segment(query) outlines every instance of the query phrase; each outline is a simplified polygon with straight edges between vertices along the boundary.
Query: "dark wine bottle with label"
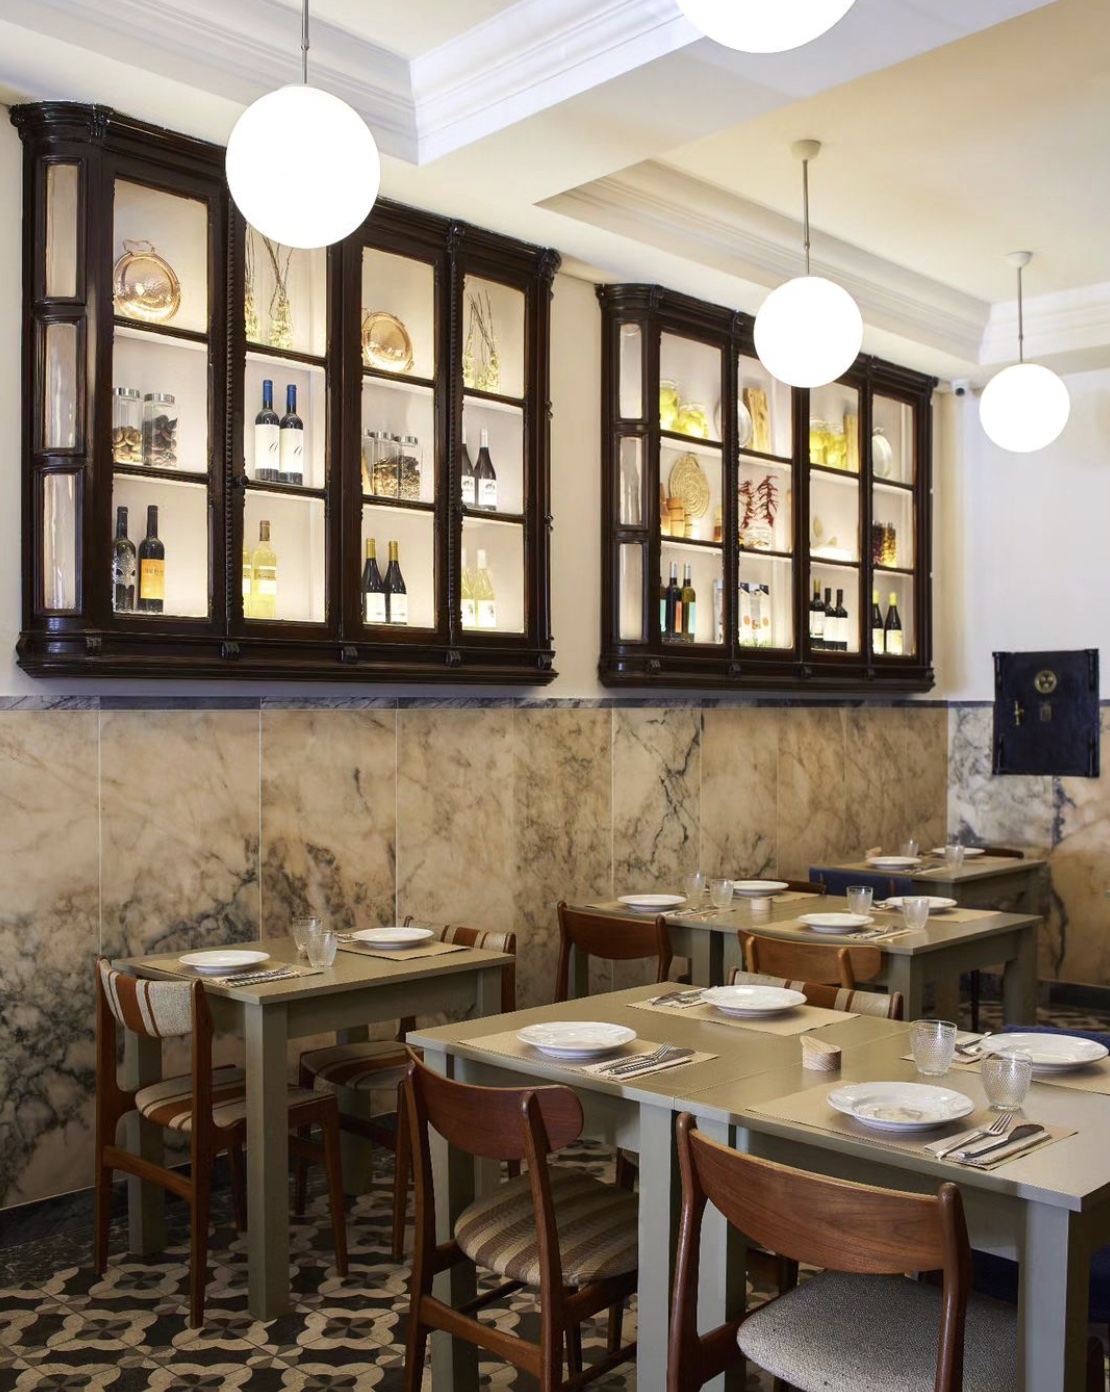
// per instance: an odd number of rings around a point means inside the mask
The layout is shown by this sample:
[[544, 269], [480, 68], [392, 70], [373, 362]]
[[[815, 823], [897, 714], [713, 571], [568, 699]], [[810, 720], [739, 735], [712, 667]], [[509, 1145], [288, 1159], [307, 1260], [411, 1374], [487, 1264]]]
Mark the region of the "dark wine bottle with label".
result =
[[254, 430], [254, 479], [261, 482], [277, 482], [279, 478], [280, 428], [279, 418], [273, 408], [273, 380], [265, 379], [262, 388], [263, 399], [262, 408], [256, 416]]
[[112, 606], [114, 612], [126, 613], [134, 611], [136, 604], [136, 574], [137, 570], [136, 549], [128, 537], [128, 508], [120, 505], [116, 511], [116, 530], [112, 558]]
[[849, 648], [849, 617], [843, 602], [844, 589], [838, 589], [835, 613], [836, 617], [836, 623], [837, 651], [847, 652]]
[[682, 640], [687, 643], [695, 643], [696, 633], [696, 592], [692, 584], [691, 571], [691, 565], [687, 562], [684, 566], [683, 584], [681, 591], [682, 615]]
[[885, 651], [884, 621], [879, 601], [879, 590], [874, 588], [872, 596], [871, 617], [871, 632], [872, 650], [874, 655], [883, 655]]
[[809, 608], [809, 631], [811, 649], [821, 649], [825, 647], [826, 610], [820, 594], [820, 582], [815, 579], [813, 595]]
[[279, 483], [299, 486], [303, 484], [304, 433], [303, 422], [297, 413], [296, 384], [288, 384], [286, 391], [286, 413], [281, 419], [279, 429]]
[[387, 611], [385, 587], [378, 565], [376, 554], [376, 540], [370, 537], [366, 542], [366, 558], [362, 576], [363, 616], [365, 624], [383, 624], [387, 622]]
[[150, 505], [147, 509], [147, 534], [138, 549], [138, 561], [137, 610], [144, 613], [160, 613], [164, 612], [165, 586], [165, 548], [158, 536], [158, 506]]
[[388, 544], [389, 562], [384, 581], [386, 600], [386, 622], [405, 626], [408, 622], [407, 593], [399, 562], [399, 549], [398, 542], [390, 540]]
[[665, 640], [672, 641], [681, 634], [682, 613], [681, 592], [678, 582], [678, 562], [670, 562], [670, 576], [664, 602], [664, 617], [663, 636]]
[[465, 440], [460, 449], [460, 476], [461, 500], [464, 506], [472, 508], [476, 506], [476, 488], [475, 469]]
[[889, 598], [889, 605], [886, 617], [884, 629], [885, 654], [901, 656], [904, 652], [904, 641], [903, 628], [897, 605], [896, 593], [891, 592]]
[[825, 587], [824, 592], [825, 624], [824, 629], [824, 640], [822, 645], [825, 650], [837, 650], [837, 622], [831, 587]]
[[480, 436], [480, 449], [474, 468], [476, 491], [476, 507], [486, 510], [496, 511], [498, 498], [496, 472], [493, 465], [488, 446], [488, 430], [482, 430]]

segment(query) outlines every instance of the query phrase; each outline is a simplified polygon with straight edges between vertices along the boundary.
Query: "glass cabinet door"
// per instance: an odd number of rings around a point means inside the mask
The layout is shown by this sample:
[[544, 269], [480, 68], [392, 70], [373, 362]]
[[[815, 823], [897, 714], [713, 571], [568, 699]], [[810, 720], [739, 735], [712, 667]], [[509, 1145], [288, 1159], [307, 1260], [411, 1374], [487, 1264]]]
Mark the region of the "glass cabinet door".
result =
[[[862, 503], [860, 457], [860, 393], [857, 388], [838, 382], [811, 391], [808, 447], [809, 465], [809, 499], [808, 538], [810, 562], [809, 605], [809, 651], [860, 655], [863, 650], [860, 608]], [[816, 620], [817, 599], [825, 605], [824, 630]]]
[[915, 484], [917, 475], [915, 409], [911, 403], [878, 393], [872, 399], [872, 436], [870, 444], [872, 475], [871, 527], [872, 607], [878, 606], [883, 622], [881, 631], [873, 613], [871, 651], [875, 657], [915, 657], [918, 648], [915, 628], [914, 577], [918, 560], [916, 553], [917, 521]]

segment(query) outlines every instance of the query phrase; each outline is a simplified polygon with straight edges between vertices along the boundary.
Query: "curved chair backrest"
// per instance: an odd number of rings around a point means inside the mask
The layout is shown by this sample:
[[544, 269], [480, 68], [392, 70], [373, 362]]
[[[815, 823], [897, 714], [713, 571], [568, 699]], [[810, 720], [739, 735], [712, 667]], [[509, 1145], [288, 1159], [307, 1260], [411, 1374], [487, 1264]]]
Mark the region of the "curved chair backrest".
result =
[[872, 946], [837, 946], [833, 944], [808, 943], [768, 937], [739, 930], [739, 937], [747, 970], [842, 986], [852, 990], [858, 982], [875, 980], [883, 970], [883, 954], [879, 948]]
[[560, 944], [555, 1001], [568, 999], [570, 951], [572, 945], [578, 953], [609, 960], [656, 960], [656, 982], [665, 981], [673, 958], [668, 929], [664, 917], [623, 917], [570, 908], [563, 900], [558, 905]]
[[915, 892], [913, 880], [906, 876], [892, 876], [874, 871], [830, 869], [811, 866], [810, 878], [824, 884], [829, 894], [844, 896], [849, 886], [860, 885], [872, 887], [876, 899], [883, 899], [898, 895], [911, 895]]
[[134, 977], [114, 969], [106, 958], [98, 958], [97, 965], [99, 988], [108, 1009], [117, 1022], [130, 1032], [149, 1038], [178, 1037], [193, 1033], [195, 1026], [194, 997], [203, 990], [199, 982], [167, 982]]
[[772, 985], [800, 991], [805, 995], [808, 1003], [821, 1008], [896, 1020], [903, 1020], [903, 998], [900, 992], [887, 993], [862, 991], [734, 969], [728, 984]]
[[[515, 933], [478, 929], [463, 925], [444, 924], [416, 919], [411, 915], [406, 915], [403, 925], [427, 928], [441, 941], [459, 943], [470, 947], [509, 954], [515, 958], [517, 946]], [[516, 1010], [516, 981], [515, 963], [505, 967], [502, 973], [501, 1008], [502, 1013], [510, 1013]]]

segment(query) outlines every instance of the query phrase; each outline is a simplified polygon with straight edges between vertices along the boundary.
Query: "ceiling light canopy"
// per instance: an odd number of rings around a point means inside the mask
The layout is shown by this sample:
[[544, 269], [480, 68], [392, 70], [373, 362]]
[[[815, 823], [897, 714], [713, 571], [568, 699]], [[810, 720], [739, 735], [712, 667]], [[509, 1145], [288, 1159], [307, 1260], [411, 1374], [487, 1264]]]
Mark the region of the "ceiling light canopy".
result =
[[307, 83], [308, 0], [302, 0], [302, 84], [283, 87], [260, 98], [244, 111], [230, 134], [226, 155], [226, 173], [232, 197], [246, 220], [263, 235], [287, 247], [316, 248], [340, 241], [364, 222], [377, 197], [380, 181], [380, 157], [372, 134], [360, 115], [342, 99]]
[[754, 333], [756, 351], [761, 362], [774, 377], [794, 387], [813, 388], [836, 380], [853, 364], [862, 346], [863, 322], [859, 308], [849, 293], [836, 283], [810, 273], [810, 252], [808, 164], [820, 151], [820, 141], [807, 140], [795, 142], [791, 152], [803, 162], [805, 275], [788, 281], [770, 293], [757, 314]]
[[828, 30], [843, 17], [852, 6], [855, 0], [677, 0], [678, 5], [688, 19], [708, 37], [730, 48], [751, 53], [772, 53], [793, 49], [810, 42]]
[[1004, 369], [987, 383], [980, 400], [980, 418], [986, 435], [1000, 448], [1013, 452], [1031, 452], [1045, 447], [1057, 439], [1066, 425], [1070, 412], [1070, 398], [1066, 385], [1056, 373], [1041, 365], [1024, 361], [1024, 344], [1022, 272], [1032, 259], [1031, 251], [1012, 252], [1007, 260], [1017, 269], [1018, 292], [1019, 362]]

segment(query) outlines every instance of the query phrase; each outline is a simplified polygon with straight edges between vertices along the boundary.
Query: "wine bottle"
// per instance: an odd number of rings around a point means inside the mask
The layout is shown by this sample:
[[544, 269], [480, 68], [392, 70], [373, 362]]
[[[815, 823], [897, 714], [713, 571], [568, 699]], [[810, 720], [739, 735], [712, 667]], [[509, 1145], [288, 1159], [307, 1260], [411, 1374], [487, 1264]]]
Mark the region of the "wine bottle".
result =
[[277, 557], [270, 540], [270, 522], [262, 519], [259, 524], [259, 541], [251, 556], [251, 606], [253, 619], [276, 619], [277, 579]]
[[823, 648], [827, 650], [838, 650], [837, 638], [838, 634], [838, 628], [835, 607], [832, 600], [832, 587], [826, 587], [824, 591], [825, 622]]
[[472, 630], [478, 626], [477, 619], [477, 603], [475, 595], [475, 578], [468, 564], [467, 549], [463, 547], [461, 553], [461, 621], [463, 630]]
[[695, 643], [696, 635], [696, 592], [692, 584], [690, 563], [685, 563], [684, 569], [683, 583], [681, 592], [682, 614], [682, 640], [687, 643]]
[[820, 582], [815, 579], [813, 596], [809, 608], [809, 629], [810, 645], [812, 649], [819, 650], [825, 647], [826, 610], [820, 594]]
[[849, 648], [849, 617], [843, 602], [844, 589], [838, 589], [835, 614], [837, 623], [837, 647], [839, 651], [846, 652]]
[[477, 568], [474, 584], [474, 592], [477, 626], [481, 629], [497, 629], [496, 599], [491, 575], [489, 570], [487, 552], [483, 549], [478, 549]]
[[286, 414], [281, 418], [279, 430], [279, 483], [299, 486], [303, 484], [304, 428], [301, 418], [297, 415], [296, 404], [297, 389], [295, 384], [288, 384], [286, 390]]
[[243, 615], [246, 619], [254, 617], [252, 588], [252, 576], [251, 551], [249, 543], [244, 535], [242, 565], [242, 595]]
[[872, 649], [874, 655], [883, 655], [885, 651], [884, 621], [879, 601], [879, 589], [874, 589], [872, 595], [871, 620], [871, 629]]
[[112, 558], [112, 606], [114, 612], [128, 613], [135, 610], [136, 571], [137, 566], [135, 545], [128, 539], [128, 507], [119, 505], [116, 510], [116, 530]]
[[682, 634], [682, 611], [681, 592], [678, 582], [678, 562], [671, 562], [669, 579], [664, 600], [664, 610], [663, 639], [672, 641]]
[[713, 580], [712, 594], [713, 598], [714, 643], [720, 645], [724, 643], [725, 626], [724, 609], [724, 593], [723, 580], [719, 578]]
[[897, 605], [896, 593], [891, 592], [889, 598], [889, 605], [885, 621], [884, 631], [885, 651], [887, 655], [903, 655], [904, 649], [903, 628]]
[[492, 511], [497, 511], [497, 477], [490, 455], [488, 445], [488, 430], [482, 430], [480, 434], [480, 450], [474, 469], [476, 489], [476, 507]]
[[376, 539], [368, 538], [366, 542], [366, 554], [361, 585], [363, 597], [363, 616], [365, 624], [383, 624], [387, 622], [387, 611], [385, 586], [378, 565], [376, 554]]
[[145, 537], [138, 547], [138, 591], [137, 608], [140, 613], [162, 613], [164, 609], [165, 587], [165, 548], [158, 536], [158, 507], [150, 504], [147, 509], [147, 528]]
[[661, 637], [666, 637], [667, 605], [668, 585], [661, 572], [660, 576], [659, 587], [660, 618], [659, 619], [660, 633]]
[[399, 562], [398, 542], [392, 540], [388, 542], [389, 562], [384, 581], [386, 604], [386, 622], [405, 626], [408, 622], [407, 593]]
[[280, 434], [279, 418], [273, 408], [273, 381], [265, 378], [262, 385], [262, 408], [256, 416], [254, 430], [254, 480], [262, 482], [275, 482], [279, 480]]
[[461, 499], [464, 506], [472, 508], [476, 505], [476, 486], [475, 471], [466, 442], [461, 445], [460, 458]]

